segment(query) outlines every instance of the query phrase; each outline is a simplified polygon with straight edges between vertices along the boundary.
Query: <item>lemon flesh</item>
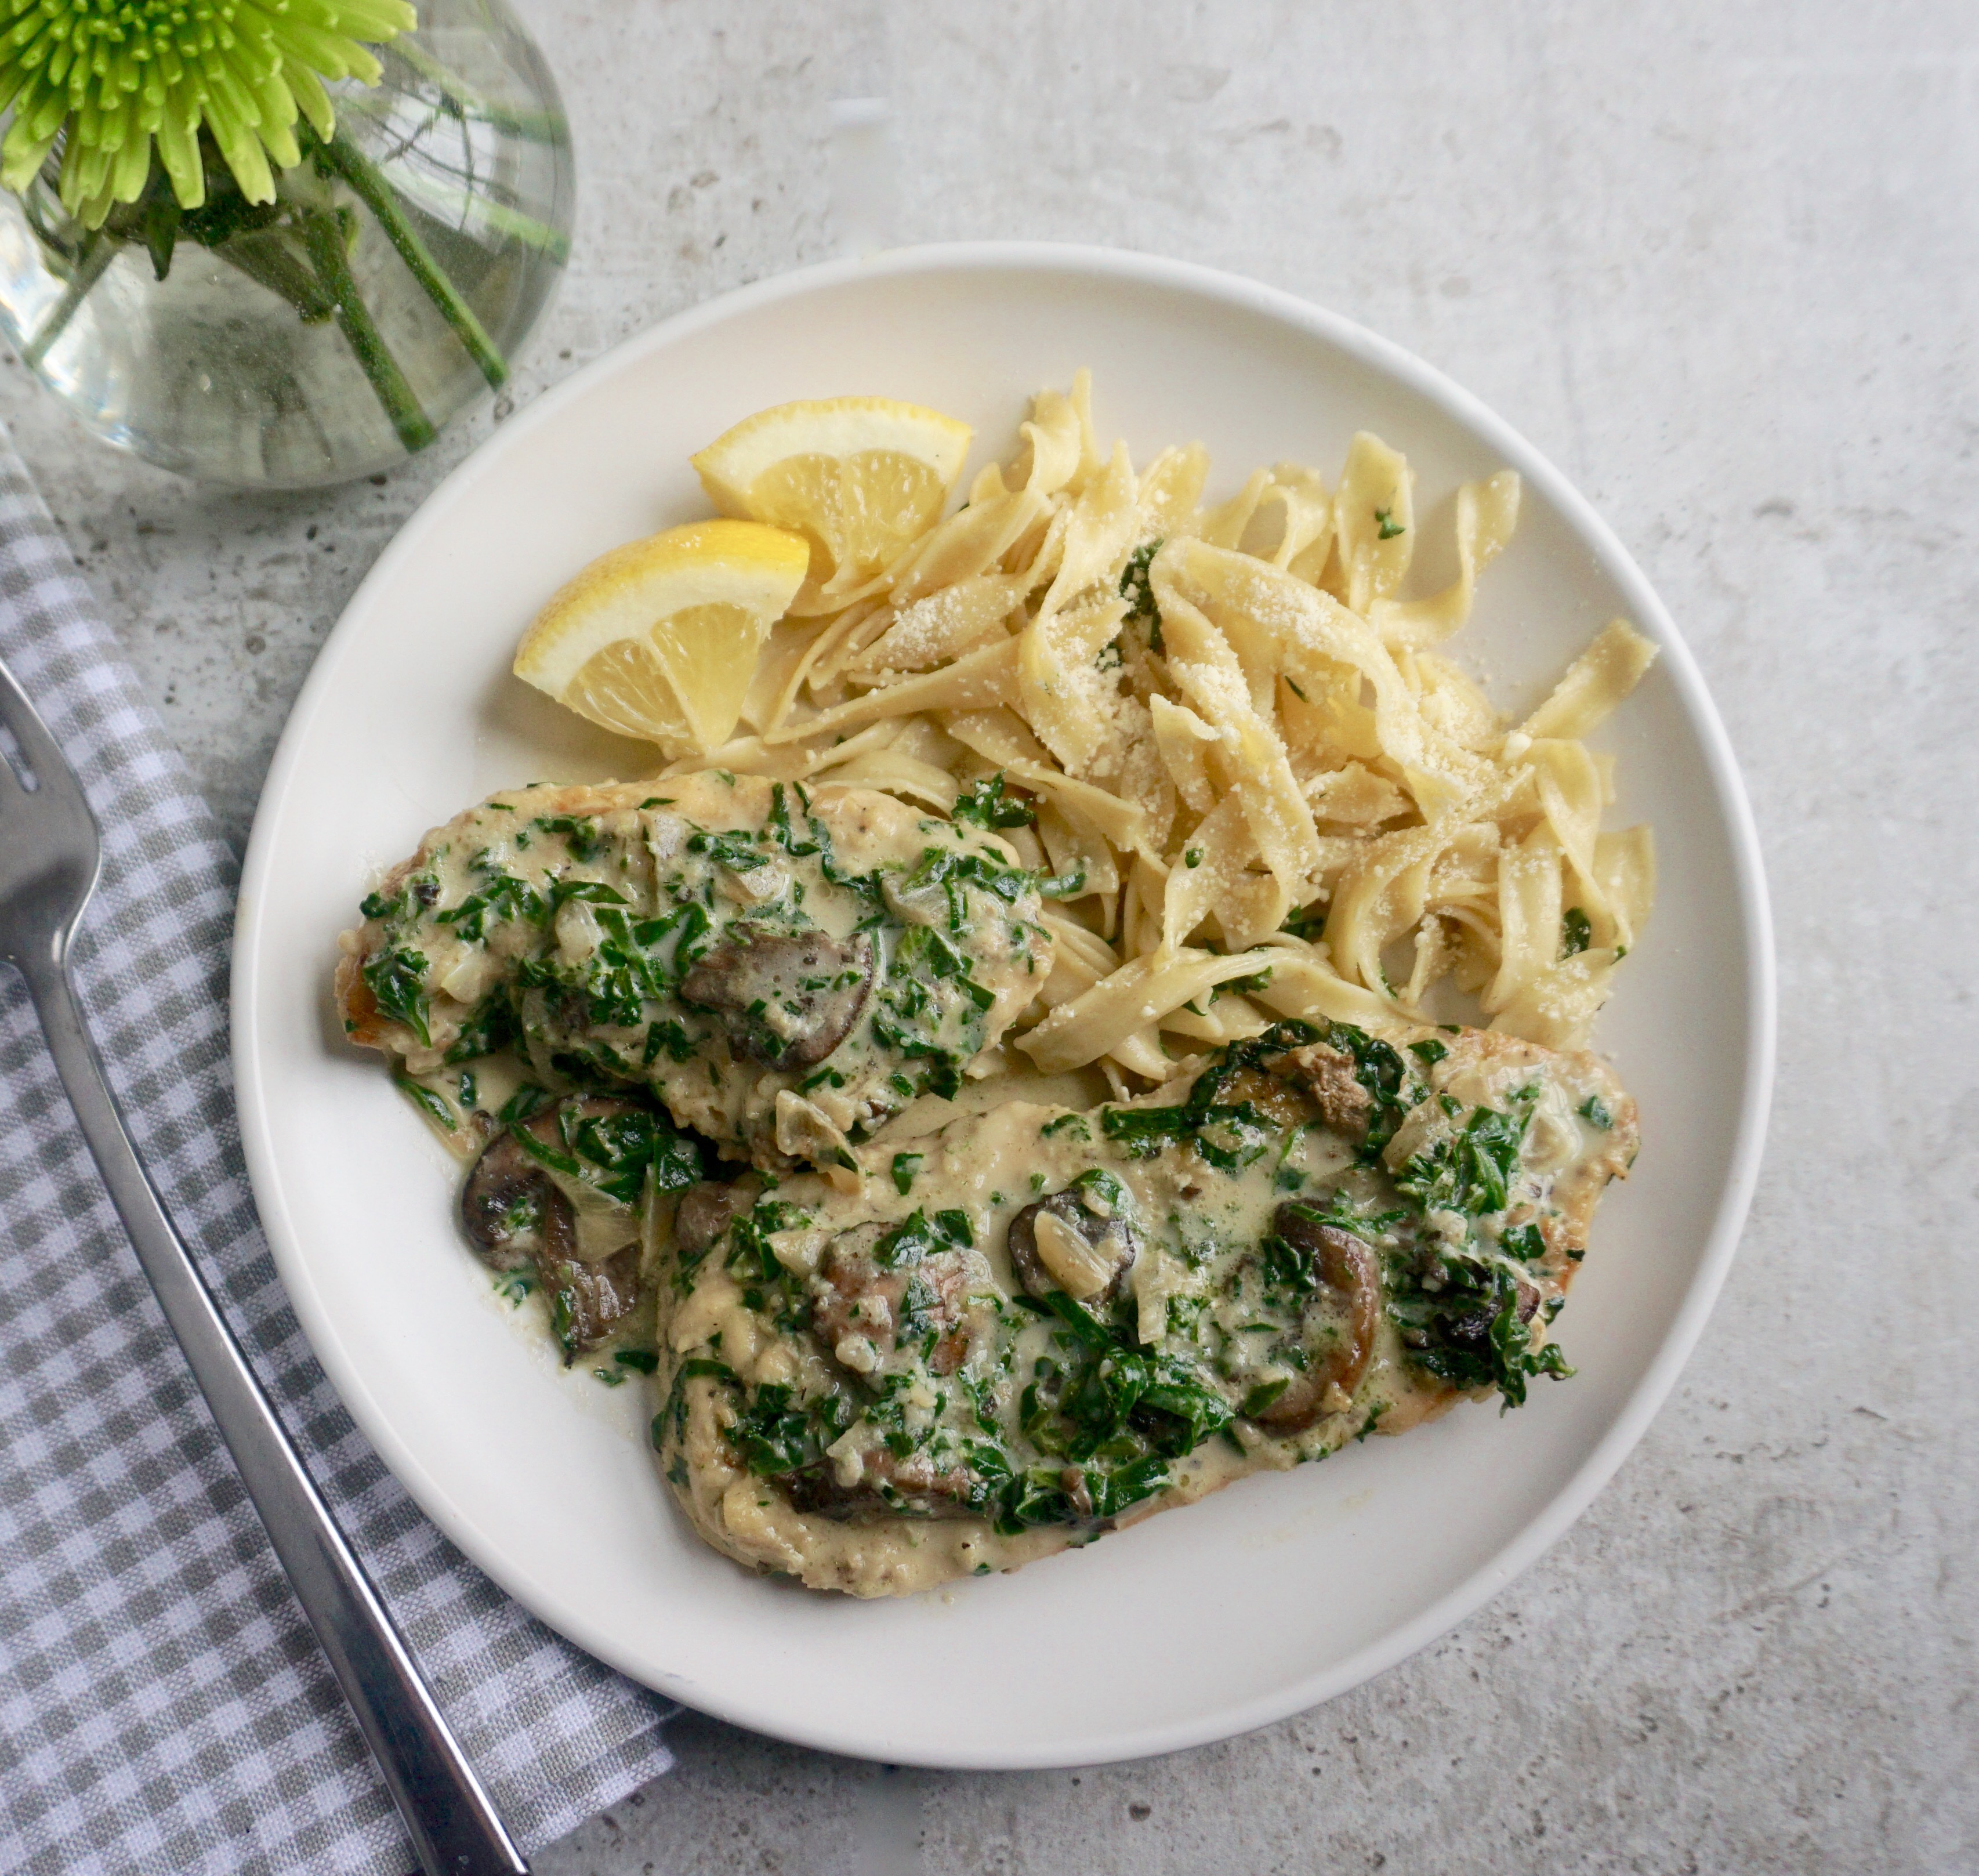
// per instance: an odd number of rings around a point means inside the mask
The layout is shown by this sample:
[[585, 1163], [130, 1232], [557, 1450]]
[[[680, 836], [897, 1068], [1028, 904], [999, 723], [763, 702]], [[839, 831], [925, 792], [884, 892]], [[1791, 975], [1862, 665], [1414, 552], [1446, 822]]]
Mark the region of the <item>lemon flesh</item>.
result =
[[968, 426], [931, 409], [882, 398], [848, 398], [784, 404], [746, 419], [692, 459], [709, 496], [724, 512], [797, 531], [810, 544], [810, 578], [819, 585], [843, 591], [873, 578], [936, 519], [960, 473], [973, 433]]
[[803, 535], [753, 522], [723, 519], [683, 526], [612, 550], [592, 563], [552, 597], [521, 641], [514, 664], [515, 674], [602, 728], [658, 744], [672, 755], [709, 752], [734, 734], [764, 640], [804, 582], [811, 552]]

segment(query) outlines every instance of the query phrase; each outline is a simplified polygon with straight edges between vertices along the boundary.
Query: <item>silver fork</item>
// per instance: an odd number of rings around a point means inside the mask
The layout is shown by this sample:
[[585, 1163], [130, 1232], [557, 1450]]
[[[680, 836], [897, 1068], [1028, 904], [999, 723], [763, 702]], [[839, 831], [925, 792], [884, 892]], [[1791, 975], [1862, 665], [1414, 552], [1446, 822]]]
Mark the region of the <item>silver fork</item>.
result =
[[25, 775], [0, 755], [0, 954], [25, 978], [57, 1068], [108, 1190], [293, 1588], [408, 1828], [426, 1876], [527, 1876], [527, 1867], [429, 1693], [361, 1565], [316, 1489], [143, 1168], [82, 1020], [69, 972], [70, 945], [101, 870], [99, 831], [76, 776], [12, 675], [0, 664], [0, 716], [24, 759]]

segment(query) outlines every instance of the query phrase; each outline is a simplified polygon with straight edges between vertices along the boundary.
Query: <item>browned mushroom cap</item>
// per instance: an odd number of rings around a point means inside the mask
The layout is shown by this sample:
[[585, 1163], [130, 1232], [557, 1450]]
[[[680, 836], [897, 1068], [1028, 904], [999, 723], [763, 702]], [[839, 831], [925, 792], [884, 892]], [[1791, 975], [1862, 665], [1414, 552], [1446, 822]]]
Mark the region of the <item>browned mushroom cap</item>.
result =
[[[511, 1131], [503, 1131], [486, 1146], [469, 1174], [462, 1192], [462, 1216], [468, 1236], [484, 1261], [498, 1270], [515, 1270], [532, 1264], [551, 1308], [552, 1328], [569, 1358], [595, 1344], [631, 1310], [637, 1299], [639, 1248], [635, 1241], [600, 1261], [588, 1262], [577, 1257], [576, 1217], [569, 1200]], [[545, 1109], [523, 1124], [529, 1133], [546, 1145], [561, 1147], [560, 1115], [577, 1121], [605, 1119], [631, 1111], [631, 1104], [602, 1097], [579, 1095]], [[628, 1236], [636, 1235], [636, 1221], [628, 1221]]]
[[554, 1204], [569, 1208], [539, 1164], [506, 1129], [486, 1145], [469, 1174], [462, 1196], [462, 1221], [469, 1238], [483, 1261], [497, 1270], [512, 1270], [526, 1264], [544, 1241], [546, 1211]]
[[[1491, 1297], [1464, 1314], [1444, 1316], [1437, 1327], [1440, 1338], [1455, 1346], [1481, 1354], [1489, 1351], [1490, 1331], [1503, 1304]], [[1540, 1299], [1539, 1290], [1522, 1280], [1516, 1280], [1516, 1312], [1520, 1323], [1529, 1323], [1536, 1312]]]
[[856, 1485], [840, 1485], [829, 1461], [786, 1476], [783, 1482], [794, 1510], [844, 1523], [860, 1523], [905, 1513], [933, 1519], [980, 1515], [980, 1487], [964, 1466], [939, 1467], [923, 1452], [898, 1460], [882, 1449], [864, 1454], [864, 1473]]
[[1357, 1079], [1354, 1059], [1350, 1053], [1324, 1043], [1314, 1043], [1290, 1052], [1275, 1066], [1276, 1072], [1288, 1075], [1309, 1092], [1325, 1125], [1356, 1142], [1367, 1139], [1373, 1112], [1373, 1097]]
[[1125, 1218], [1090, 1208], [1077, 1190], [1066, 1189], [1026, 1207], [1011, 1220], [1006, 1243], [1013, 1270], [1025, 1291], [1037, 1298], [1061, 1291], [1088, 1306], [1104, 1302], [1119, 1295], [1138, 1251], [1135, 1235]]
[[754, 1187], [704, 1181], [691, 1187], [681, 1195], [674, 1218], [673, 1238], [677, 1255], [685, 1263], [696, 1263], [723, 1238], [736, 1215], [751, 1202]]
[[1272, 1221], [1275, 1233], [1310, 1257], [1318, 1278], [1305, 1311], [1303, 1327], [1310, 1365], [1255, 1417], [1275, 1434], [1301, 1432], [1326, 1416], [1325, 1396], [1334, 1386], [1350, 1395], [1362, 1378], [1372, 1351], [1378, 1317], [1379, 1288], [1374, 1258], [1367, 1246], [1353, 1234], [1338, 1227], [1316, 1222], [1297, 1204], [1281, 1205]]
[[599, 1344], [633, 1309], [638, 1300], [639, 1248], [633, 1243], [599, 1262], [588, 1264], [569, 1255], [537, 1255], [538, 1275], [549, 1302], [552, 1328], [569, 1360]]
[[845, 1039], [866, 1003], [875, 974], [876, 948], [871, 933], [860, 931], [841, 944], [822, 932], [782, 934], [737, 924], [724, 942], [695, 961], [681, 983], [684, 999], [738, 1019], [732, 1041], [755, 1059], [771, 1066], [809, 1066], [821, 1060]]
[[870, 1250], [880, 1233], [877, 1228], [845, 1233], [826, 1253], [814, 1284], [813, 1327], [827, 1347], [835, 1351], [847, 1337], [866, 1338], [881, 1358], [894, 1349], [903, 1331], [917, 1337], [933, 1331], [936, 1337], [927, 1364], [937, 1374], [953, 1374], [966, 1357], [969, 1333], [962, 1321], [967, 1290], [967, 1267], [960, 1251], [946, 1251], [906, 1268], [886, 1271], [875, 1264]]

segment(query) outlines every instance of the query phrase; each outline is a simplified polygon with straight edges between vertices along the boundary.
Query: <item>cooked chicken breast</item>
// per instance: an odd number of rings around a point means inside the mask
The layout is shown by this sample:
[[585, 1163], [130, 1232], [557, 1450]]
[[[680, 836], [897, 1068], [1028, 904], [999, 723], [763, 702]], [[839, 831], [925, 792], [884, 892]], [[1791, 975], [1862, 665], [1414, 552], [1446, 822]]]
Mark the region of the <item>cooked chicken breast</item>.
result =
[[1483, 1032], [1424, 1030], [1386, 1042], [1349, 1027], [1285, 1023], [1144, 1100], [1086, 1112], [1016, 1102], [865, 1153], [857, 1191], [802, 1175], [771, 1188], [698, 1186], [681, 1203], [661, 1306], [662, 1407], [652, 1430], [661, 1463], [698, 1532], [741, 1563], [859, 1596], [910, 1593], [959, 1576], [1009, 1568], [1202, 1495], [1247, 1473], [1319, 1459], [1371, 1431], [1398, 1433], [1468, 1396], [1521, 1402], [1533, 1377], [1570, 1374], [1550, 1336], [1606, 1181], [1626, 1172], [1637, 1144], [1634, 1106], [1600, 1062]]
[[515, 1047], [542, 1085], [647, 1087], [684, 1125], [767, 1168], [850, 1165], [851, 1148], [920, 1092], [953, 1093], [972, 1061], [995, 1042], [1050, 972], [1052, 941], [1039, 923], [1036, 886], [996, 834], [927, 816], [888, 796], [847, 787], [804, 789], [719, 771], [648, 783], [507, 791], [435, 830], [363, 903], [363, 924], [344, 935], [336, 991], [350, 1037], [394, 1054], [413, 1077]]

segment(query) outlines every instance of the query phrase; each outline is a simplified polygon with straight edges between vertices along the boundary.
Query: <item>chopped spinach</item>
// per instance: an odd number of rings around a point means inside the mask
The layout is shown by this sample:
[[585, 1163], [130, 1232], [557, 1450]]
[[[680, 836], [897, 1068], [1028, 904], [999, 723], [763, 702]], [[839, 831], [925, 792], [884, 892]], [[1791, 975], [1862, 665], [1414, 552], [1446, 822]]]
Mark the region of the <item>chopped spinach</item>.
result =
[[372, 957], [362, 966], [361, 975], [381, 1012], [412, 1031], [423, 1048], [432, 1046], [429, 1024], [429, 1004], [424, 987], [424, 974], [429, 966], [423, 954], [395, 945]]
[[745, 830], [713, 832], [697, 829], [685, 843], [689, 853], [704, 856], [729, 871], [739, 873], [757, 870], [770, 863], [769, 856], [756, 849], [757, 835]]
[[[1432, 1298], [1404, 1297], [1391, 1304], [1391, 1314], [1404, 1328], [1410, 1360], [1458, 1389], [1496, 1386], [1505, 1410], [1525, 1403], [1529, 1381], [1540, 1376], [1565, 1380], [1575, 1373], [1555, 1343], [1534, 1349], [1530, 1327], [1519, 1318], [1519, 1281], [1501, 1264], [1474, 1272], [1470, 1283], [1454, 1282]], [[1464, 1274], [1459, 1266], [1450, 1274]]]
[[1198, 1077], [1182, 1104], [1156, 1108], [1106, 1107], [1100, 1115], [1104, 1136], [1122, 1143], [1133, 1158], [1153, 1157], [1169, 1143], [1188, 1144], [1209, 1164], [1226, 1172], [1238, 1172], [1262, 1155], [1278, 1126], [1248, 1100], [1220, 1104], [1217, 1097], [1233, 1076], [1271, 1057], [1317, 1039], [1321, 1032], [1302, 1021], [1289, 1020], [1275, 1024], [1256, 1038], [1227, 1046]]
[[398, 1078], [396, 1084], [402, 1093], [436, 1123], [448, 1132], [457, 1131], [457, 1123], [445, 1099], [436, 1092], [423, 1084], [407, 1078]]
[[798, 1400], [791, 1387], [767, 1383], [748, 1390], [746, 1402], [726, 1437], [748, 1470], [759, 1476], [773, 1477], [791, 1473], [820, 1461], [825, 1448], [851, 1424], [854, 1409], [847, 1397], [836, 1390], [807, 1403]]
[[1028, 799], [1006, 795], [1005, 774], [1001, 771], [978, 781], [957, 797], [951, 818], [994, 830], [1034, 825], [1036, 819], [1036, 808]]
[[1087, 872], [1082, 866], [1070, 874], [1039, 878], [1036, 882], [1037, 890], [1042, 898], [1057, 901], [1076, 899], [1083, 895], [1086, 890]]
[[604, 1115], [584, 1115], [581, 1099], [569, 1099], [558, 1105], [555, 1142], [546, 1141], [519, 1117], [509, 1121], [512, 1137], [539, 1162], [568, 1178], [579, 1178], [605, 1195], [629, 1208], [639, 1203], [648, 1177], [658, 1192], [681, 1191], [703, 1178], [701, 1151], [697, 1141], [678, 1132], [665, 1115], [637, 1106]]
[[1363, 1158], [1371, 1162], [1377, 1158], [1421, 1092], [1400, 1053], [1390, 1044], [1351, 1024], [1336, 1023], [1327, 1025], [1321, 1037], [1328, 1046], [1350, 1055], [1354, 1062], [1355, 1079], [1371, 1098], [1368, 1134], [1361, 1148]]
[[1545, 1257], [1546, 1247], [1543, 1232], [1536, 1222], [1530, 1222], [1500, 1232], [1498, 1241], [1500, 1249], [1508, 1255], [1528, 1263]]
[[476, 861], [477, 869], [486, 875], [486, 883], [455, 907], [436, 913], [435, 923], [453, 926], [457, 936], [466, 943], [479, 943], [484, 942], [487, 921], [491, 916], [506, 921], [522, 918], [539, 923], [546, 915], [543, 898], [523, 880]]
[[450, 1065], [477, 1059], [506, 1048], [519, 1039], [520, 1029], [510, 995], [505, 986], [491, 991], [462, 1024], [456, 1042], [446, 1051], [445, 1059]]
[[565, 878], [556, 880], [551, 887], [549, 903], [552, 912], [572, 900], [622, 907], [628, 903], [620, 892], [601, 882]]
[[1535, 1082], [1510, 1095], [1506, 1111], [1478, 1106], [1460, 1132], [1446, 1135], [1408, 1160], [1395, 1181], [1399, 1190], [1426, 1210], [1444, 1210], [1475, 1218], [1505, 1210], [1517, 1173], [1522, 1145], [1540, 1090]]
[[918, 1208], [904, 1221], [883, 1236], [873, 1248], [873, 1262], [883, 1270], [913, 1267], [927, 1258], [956, 1248], [970, 1247], [974, 1241], [966, 1213], [957, 1208], [938, 1211], [931, 1220]]
[[602, 824], [596, 817], [565, 816], [539, 817], [533, 824], [545, 834], [560, 834], [566, 837], [572, 856], [582, 863], [595, 859], [605, 845]]

